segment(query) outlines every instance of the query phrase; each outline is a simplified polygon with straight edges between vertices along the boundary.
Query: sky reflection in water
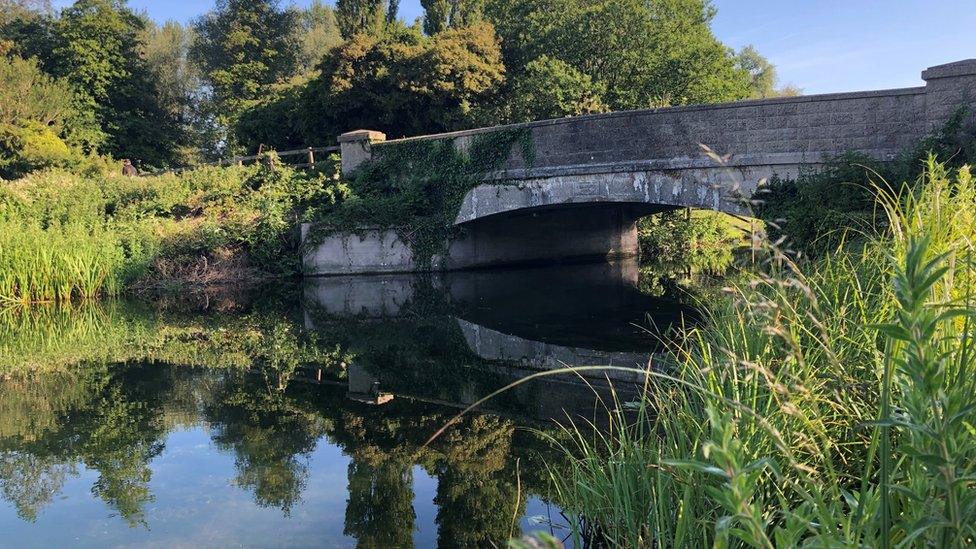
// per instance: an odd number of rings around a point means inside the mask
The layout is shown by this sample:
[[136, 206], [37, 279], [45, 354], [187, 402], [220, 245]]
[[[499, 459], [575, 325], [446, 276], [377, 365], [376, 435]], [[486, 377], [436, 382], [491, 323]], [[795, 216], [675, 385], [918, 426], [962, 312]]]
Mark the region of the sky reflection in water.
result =
[[607, 396], [605, 380], [595, 391], [573, 375], [537, 380], [499, 396], [427, 446], [427, 438], [465, 406], [526, 374], [563, 364], [635, 364], [654, 352], [654, 341], [641, 327], [672, 324], [689, 310], [671, 301], [638, 292], [633, 265], [598, 266], [453, 275], [433, 278], [399, 277], [318, 280], [297, 291], [270, 291], [191, 302], [89, 304], [75, 309], [0, 312], [0, 358], [13, 373], [0, 383], [0, 546], [207, 546], [474, 547], [539, 529], [566, 534], [558, 506], [546, 502], [546, 463], [558, 466], [558, 457], [537, 429], [555, 433], [550, 420], [570, 414], [591, 415], [597, 395]]

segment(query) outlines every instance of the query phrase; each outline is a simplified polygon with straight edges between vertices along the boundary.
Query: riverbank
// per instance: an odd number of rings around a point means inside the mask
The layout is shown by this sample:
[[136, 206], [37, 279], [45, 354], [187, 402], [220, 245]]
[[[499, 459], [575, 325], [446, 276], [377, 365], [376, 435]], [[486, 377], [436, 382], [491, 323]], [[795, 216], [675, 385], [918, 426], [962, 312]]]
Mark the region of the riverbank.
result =
[[41, 171], [0, 186], [0, 302], [25, 303], [52, 301], [64, 302], [107, 295], [116, 295], [125, 290], [146, 290], [254, 282], [269, 278], [294, 276], [299, 271], [297, 225], [308, 204], [335, 201], [343, 192], [333, 169], [298, 171], [270, 159], [252, 166], [213, 167], [148, 177], [84, 176], [56, 170]]

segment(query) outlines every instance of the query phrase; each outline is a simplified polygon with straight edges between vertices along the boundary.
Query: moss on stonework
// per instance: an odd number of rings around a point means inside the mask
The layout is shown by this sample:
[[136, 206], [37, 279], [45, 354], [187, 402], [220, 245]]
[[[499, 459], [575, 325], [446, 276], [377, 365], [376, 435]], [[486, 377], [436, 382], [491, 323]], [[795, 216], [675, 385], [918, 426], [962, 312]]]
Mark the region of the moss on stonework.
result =
[[394, 229], [403, 241], [411, 247], [416, 263], [428, 270], [435, 255], [444, 255], [450, 240], [457, 232], [454, 221], [467, 192], [483, 182], [487, 175], [502, 168], [517, 145], [526, 166], [534, 162], [534, 148], [530, 129], [522, 127], [475, 134], [466, 150], [458, 150], [452, 138], [407, 140], [374, 146], [371, 159], [358, 168], [349, 179], [350, 196], [337, 205], [324, 207], [316, 212], [307, 246], [317, 246], [326, 236], [340, 232], [354, 232], [366, 229]]

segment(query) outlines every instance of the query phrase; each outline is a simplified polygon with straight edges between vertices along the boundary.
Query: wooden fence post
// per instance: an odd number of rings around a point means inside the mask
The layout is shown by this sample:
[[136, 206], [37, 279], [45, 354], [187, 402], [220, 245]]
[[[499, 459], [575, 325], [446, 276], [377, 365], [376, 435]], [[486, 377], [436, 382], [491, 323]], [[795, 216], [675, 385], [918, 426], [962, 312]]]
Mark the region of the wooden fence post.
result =
[[308, 163], [309, 167], [313, 167], [315, 163], [314, 155], [314, 151], [312, 147], [308, 147], [308, 151], [307, 155]]

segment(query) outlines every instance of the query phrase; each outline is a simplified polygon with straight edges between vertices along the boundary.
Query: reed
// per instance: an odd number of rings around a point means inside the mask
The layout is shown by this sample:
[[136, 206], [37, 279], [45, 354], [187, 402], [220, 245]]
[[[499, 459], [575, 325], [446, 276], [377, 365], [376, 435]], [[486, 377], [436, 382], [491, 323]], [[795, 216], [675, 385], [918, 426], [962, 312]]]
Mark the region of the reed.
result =
[[116, 294], [119, 289], [119, 273], [122, 267], [123, 258], [118, 236], [109, 227], [99, 226], [90, 228], [79, 224], [44, 229], [33, 223], [8, 221], [0, 223], [0, 301], [10, 303], [26, 303], [50, 301], [64, 302], [95, 297], [104, 294]]
[[[690, 331], [672, 350], [673, 366], [648, 373], [649, 390], [637, 404], [608, 403], [609, 432], [570, 422], [566, 428], [571, 443], [560, 446], [570, 466], [551, 475], [557, 501], [581, 518], [573, 535], [615, 546], [854, 546], [965, 546], [976, 540], [976, 375], [972, 255], [976, 225], [976, 186], [967, 167], [951, 174], [930, 158], [919, 190], [900, 196], [882, 194], [882, 206], [888, 218], [888, 232], [849, 242], [819, 262], [798, 264], [771, 242], [765, 244], [766, 265], [749, 281], [728, 287], [725, 303], [712, 303], [706, 324]], [[636, 418], [624, 411], [636, 407]]]

